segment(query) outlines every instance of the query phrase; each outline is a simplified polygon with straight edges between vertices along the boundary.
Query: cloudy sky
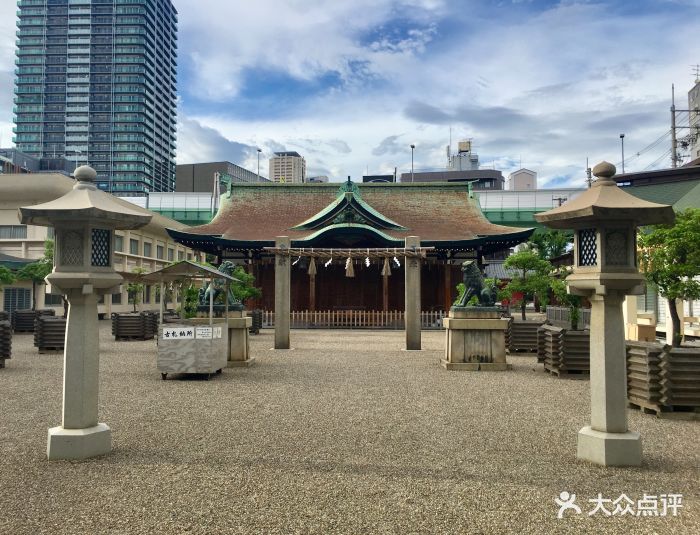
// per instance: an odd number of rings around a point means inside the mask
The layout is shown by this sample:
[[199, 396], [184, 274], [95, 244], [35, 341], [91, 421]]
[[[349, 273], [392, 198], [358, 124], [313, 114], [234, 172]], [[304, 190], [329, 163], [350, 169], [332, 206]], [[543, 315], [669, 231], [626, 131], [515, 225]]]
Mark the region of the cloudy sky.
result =
[[[700, 0], [619, 0], [586, 1], [504, 0], [173, 0], [179, 12], [179, 95], [178, 164], [227, 159], [256, 171], [256, 147], [262, 148], [261, 172], [267, 175], [267, 158], [276, 150], [296, 150], [306, 157], [310, 175], [325, 174], [335, 180], [370, 173], [410, 172], [411, 143], [415, 143], [415, 169], [443, 169], [451, 129], [453, 142], [470, 137], [483, 167], [500, 169], [506, 174], [522, 166], [539, 172], [541, 186], [582, 185], [587, 157], [592, 164], [604, 159], [617, 164], [621, 159], [619, 133], [625, 133], [626, 171], [668, 165], [671, 84], [675, 82], [678, 108], [687, 109], [687, 91], [695, 84], [692, 65], [700, 63]], [[0, 17], [0, 145], [11, 144], [14, 37], [13, 16]], [[15, 13], [15, 0], [0, 0], [4, 14]]]

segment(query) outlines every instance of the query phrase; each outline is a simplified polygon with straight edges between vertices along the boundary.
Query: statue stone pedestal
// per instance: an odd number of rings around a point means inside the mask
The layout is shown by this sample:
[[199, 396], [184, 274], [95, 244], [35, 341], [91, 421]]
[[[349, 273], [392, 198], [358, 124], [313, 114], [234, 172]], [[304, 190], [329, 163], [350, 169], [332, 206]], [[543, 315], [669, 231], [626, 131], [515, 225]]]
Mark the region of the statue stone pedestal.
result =
[[445, 358], [441, 360], [441, 365], [448, 370], [483, 371], [506, 371], [508, 367], [506, 360], [505, 334], [509, 320], [501, 318], [501, 310], [495, 307], [452, 307], [448, 317], [442, 321], [446, 329], [446, 339]]

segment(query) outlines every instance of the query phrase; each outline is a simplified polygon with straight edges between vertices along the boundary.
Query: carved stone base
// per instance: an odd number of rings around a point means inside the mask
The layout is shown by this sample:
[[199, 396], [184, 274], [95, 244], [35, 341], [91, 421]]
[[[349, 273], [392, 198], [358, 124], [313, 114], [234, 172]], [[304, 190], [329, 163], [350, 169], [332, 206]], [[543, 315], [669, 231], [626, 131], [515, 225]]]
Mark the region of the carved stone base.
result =
[[441, 359], [441, 366], [448, 370], [465, 371], [506, 371], [513, 368], [512, 366], [506, 363], [484, 363], [450, 362], [444, 359]]
[[96, 426], [83, 429], [65, 429], [60, 426], [49, 429], [48, 434], [47, 455], [49, 460], [80, 460], [107, 454], [111, 452], [111, 430], [106, 424], [100, 423]]
[[640, 466], [642, 459], [642, 447], [639, 433], [629, 431], [624, 433], [607, 433], [593, 430], [589, 425], [579, 431], [578, 437], [577, 458], [604, 466]]
[[450, 370], [489, 371], [504, 371], [508, 369], [506, 362], [505, 333], [509, 320], [500, 318], [500, 310], [495, 308], [477, 307], [465, 307], [461, 308], [453, 307], [448, 318], [442, 320], [446, 330], [446, 337], [445, 356], [442, 362], [443, 367]]

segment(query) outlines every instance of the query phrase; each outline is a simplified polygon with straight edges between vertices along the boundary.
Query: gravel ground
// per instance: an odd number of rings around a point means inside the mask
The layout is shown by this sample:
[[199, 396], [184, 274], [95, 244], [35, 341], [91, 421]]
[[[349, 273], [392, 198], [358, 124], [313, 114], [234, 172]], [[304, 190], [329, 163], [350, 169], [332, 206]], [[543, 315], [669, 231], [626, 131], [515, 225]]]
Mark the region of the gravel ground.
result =
[[[576, 461], [576, 432], [588, 423], [589, 403], [588, 381], [549, 378], [532, 357], [508, 357], [515, 369], [502, 373], [447, 372], [438, 365], [444, 333], [424, 332], [424, 352], [402, 352], [403, 332], [366, 331], [292, 331], [293, 351], [272, 351], [272, 331], [251, 337], [251, 349], [258, 362], [250, 369], [228, 369], [210, 381], [191, 376], [162, 381], [155, 367], [155, 342], [114, 342], [107, 321], [101, 324], [102, 345], [100, 419], [113, 428], [113, 454], [83, 462], [47, 462], [45, 455], [47, 428], [61, 423], [62, 357], [37, 353], [28, 334], [13, 337], [14, 357], [0, 373], [0, 534], [65, 533], [558, 533], [700, 533], [700, 422], [662, 420], [630, 410], [630, 428], [643, 433], [644, 465], [640, 468], [604, 468]], [[635, 500], [648, 494], [683, 493], [683, 506], [677, 517], [587, 516], [598, 493], [614, 500], [623, 493]], [[584, 513], [559, 520], [554, 500], [564, 490], [575, 493]]]

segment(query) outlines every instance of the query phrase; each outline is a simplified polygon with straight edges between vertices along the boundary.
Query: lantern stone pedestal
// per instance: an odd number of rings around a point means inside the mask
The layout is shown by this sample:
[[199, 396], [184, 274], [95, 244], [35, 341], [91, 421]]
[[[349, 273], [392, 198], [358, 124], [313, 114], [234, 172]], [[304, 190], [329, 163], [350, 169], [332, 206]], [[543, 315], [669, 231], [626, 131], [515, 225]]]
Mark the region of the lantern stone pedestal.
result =
[[583, 428], [579, 431], [578, 439], [577, 458], [598, 464], [609, 466], [637, 466], [641, 464], [642, 456], [642, 445], [639, 433], [629, 431], [627, 425], [627, 400], [626, 355], [622, 306], [625, 292], [609, 290], [606, 295], [593, 295], [589, 297], [592, 307], [591, 311], [590, 376], [591, 400], [591, 425]]
[[452, 307], [448, 318], [443, 319], [443, 324], [446, 329], [446, 341], [445, 358], [441, 359], [441, 365], [448, 370], [479, 371], [506, 371], [508, 367], [506, 360], [505, 333], [508, 325], [508, 319], [502, 319], [500, 309], [489, 307]]
[[111, 430], [105, 423], [98, 423], [99, 339], [97, 308], [99, 296], [89, 288], [68, 290], [66, 294], [69, 305], [66, 333], [64, 364], [64, 392], [63, 425], [48, 429], [47, 455], [49, 460], [65, 459], [69, 460], [82, 459], [102, 455], [111, 452]]
[[20, 208], [20, 219], [23, 224], [55, 227], [55, 255], [53, 272], [45, 278], [48, 284], [66, 296], [69, 305], [64, 348], [64, 368], [62, 425], [48, 429], [47, 457], [51, 460], [78, 460], [105, 454], [111, 452], [111, 430], [106, 424], [98, 422], [99, 358], [98, 300], [100, 295], [111, 295], [123, 280], [114, 270], [114, 229], [137, 229], [148, 223], [153, 216], [138, 207], [125, 203], [98, 189], [94, 183], [97, 175], [94, 169], [84, 166], [75, 170], [77, 182], [73, 189], [60, 198], [43, 204]]

